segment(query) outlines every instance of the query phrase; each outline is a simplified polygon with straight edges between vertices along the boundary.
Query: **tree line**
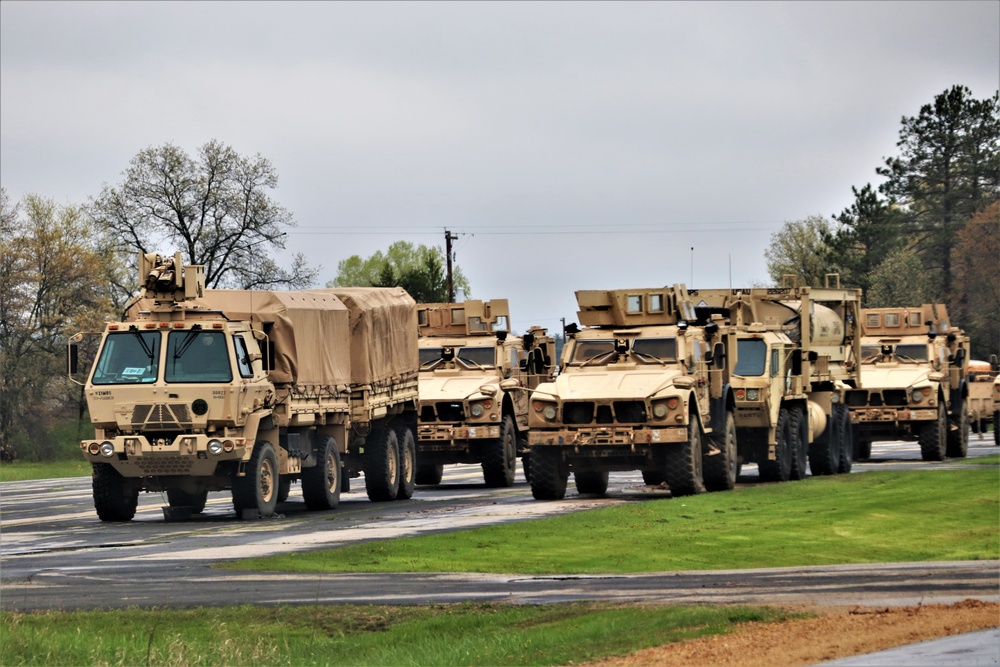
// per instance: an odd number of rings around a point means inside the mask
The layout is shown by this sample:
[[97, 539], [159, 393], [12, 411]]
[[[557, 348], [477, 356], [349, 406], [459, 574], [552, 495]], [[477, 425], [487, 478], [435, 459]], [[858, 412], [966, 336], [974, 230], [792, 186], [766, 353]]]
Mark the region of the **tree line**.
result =
[[970, 334], [973, 357], [984, 359], [1000, 351], [1000, 109], [998, 93], [983, 100], [975, 100], [967, 87], [956, 85], [936, 96], [913, 117], [902, 117], [896, 156], [885, 157], [874, 173], [884, 179], [879, 185], [853, 186], [853, 204], [829, 218], [818, 215], [785, 224], [772, 238], [766, 256], [769, 277], [779, 285], [785, 275], [795, 275], [802, 284], [823, 286], [826, 274], [839, 273], [842, 286], [862, 288], [865, 307], [912, 306], [930, 302], [947, 304], [952, 321]]

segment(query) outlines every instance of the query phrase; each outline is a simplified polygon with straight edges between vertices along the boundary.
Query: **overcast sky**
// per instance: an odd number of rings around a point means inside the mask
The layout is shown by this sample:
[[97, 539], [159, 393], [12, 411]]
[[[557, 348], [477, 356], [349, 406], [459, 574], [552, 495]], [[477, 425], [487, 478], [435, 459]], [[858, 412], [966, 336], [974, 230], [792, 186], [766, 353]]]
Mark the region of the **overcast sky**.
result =
[[397, 240], [444, 246], [444, 229], [457, 233], [456, 256], [476, 298], [510, 298], [514, 330], [576, 321], [574, 291], [685, 283], [706, 288], [767, 282], [764, 250], [784, 222], [837, 214], [852, 203], [851, 187], [880, 182], [874, 170], [895, 153], [901, 121], [955, 83], [968, 86], [979, 100], [1000, 88], [1000, 2], [600, 2], [348, 3], [24, 2], [2, 0], [0, 13], [0, 181], [14, 200], [33, 192], [66, 204], [85, 204], [105, 183], [118, 184], [131, 158], [144, 148], [172, 142], [192, 154], [211, 138], [272, 161], [281, 179], [272, 196], [295, 215], [287, 251], [304, 253], [324, 283], [335, 276], [338, 262], [354, 253], [365, 257]]

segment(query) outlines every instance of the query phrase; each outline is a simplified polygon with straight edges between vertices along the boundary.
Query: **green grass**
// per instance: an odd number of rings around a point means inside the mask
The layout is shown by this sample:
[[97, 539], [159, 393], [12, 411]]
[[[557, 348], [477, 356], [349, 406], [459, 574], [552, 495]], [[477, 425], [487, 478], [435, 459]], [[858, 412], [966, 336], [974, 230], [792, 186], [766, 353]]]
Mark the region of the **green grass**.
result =
[[43, 479], [71, 477], [91, 477], [91, 464], [82, 457], [78, 460], [64, 460], [45, 462], [5, 462], [0, 465], [0, 482], [21, 481]]
[[232, 569], [325, 572], [468, 572], [546, 574], [589, 573], [631, 573], [682, 570], [754, 568], [876, 562], [994, 559], [1000, 557], [1000, 474], [993, 468], [929, 471], [885, 471], [809, 479], [793, 483], [747, 487], [730, 492], [637, 503], [543, 519], [419, 537], [370, 542], [337, 548], [219, 564]]
[[963, 459], [955, 459], [948, 461], [952, 463], [968, 465], [996, 465], [1000, 464], [1000, 453], [979, 457]]
[[790, 618], [788, 613], [766, 608], [734, 607], [624, 607], [587, 603], [525, 606], [490, 604], [408, 607], [316, 606], [260, 608], [245, 606], [216, 609], [85, 612], [0, 613], [0, 664], [9, 667], [20, 665], [343, 665], [561, 665], [611, 656], [685, 639], [730, 631], [738, 624], [751, 621], [773, 622]]

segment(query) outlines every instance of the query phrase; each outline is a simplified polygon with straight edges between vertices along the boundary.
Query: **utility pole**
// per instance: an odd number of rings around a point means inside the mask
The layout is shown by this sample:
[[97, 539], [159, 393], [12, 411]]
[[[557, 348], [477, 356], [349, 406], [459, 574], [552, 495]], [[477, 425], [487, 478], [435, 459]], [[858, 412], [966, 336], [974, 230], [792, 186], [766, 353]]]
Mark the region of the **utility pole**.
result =
[[448, 299], [448, 303], [454, 303], [454, 291], [452, 263], [452, 241], [457, 239], [457, 234], [453, 234], [446, 229], [445, 230], [446, 252], [447, 287]]

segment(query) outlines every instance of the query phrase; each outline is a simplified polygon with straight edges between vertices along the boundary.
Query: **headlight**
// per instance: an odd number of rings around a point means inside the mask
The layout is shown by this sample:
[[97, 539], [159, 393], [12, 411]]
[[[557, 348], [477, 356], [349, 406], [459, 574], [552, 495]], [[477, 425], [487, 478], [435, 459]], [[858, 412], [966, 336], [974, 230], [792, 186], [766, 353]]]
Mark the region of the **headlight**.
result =
[[544, 408], [543, 414], [546, 419], [550, 421], [554, 420], [556, 416], [556, 410], [554, 406], [549, 405]]
[[482, 416], [484, 412], [484, 409], [481, 403], [475, 403], [470, 407], [470, 412], [472, 416], [477, 418]]
[[106, 441], [101, 443], [100, 448], [100, 452], [103, 456], [107, 457], [111, 457], [115, 454], [114, 445], [110, 442]]
[[209, 453], [213, 455], [220, 455], [223, 451], [223, 442], [217, 439], [213, 439], [208, 442], [207, 448]]
[[662, 419], [666, 416], [667, 412], [667, 406], [663, 403], [656, 403], [653, 407], [653, 414], [656, 419]]
[[760, 394], [759, 389], [748, 389], [746, 393], [747, 400], [751, 401], [755, 401], [759, 400]]
[[923, 400], [923, 395], [920, 390], [914, 390], [911, 394], [911, 402], [915, 403], [919, 403]]

